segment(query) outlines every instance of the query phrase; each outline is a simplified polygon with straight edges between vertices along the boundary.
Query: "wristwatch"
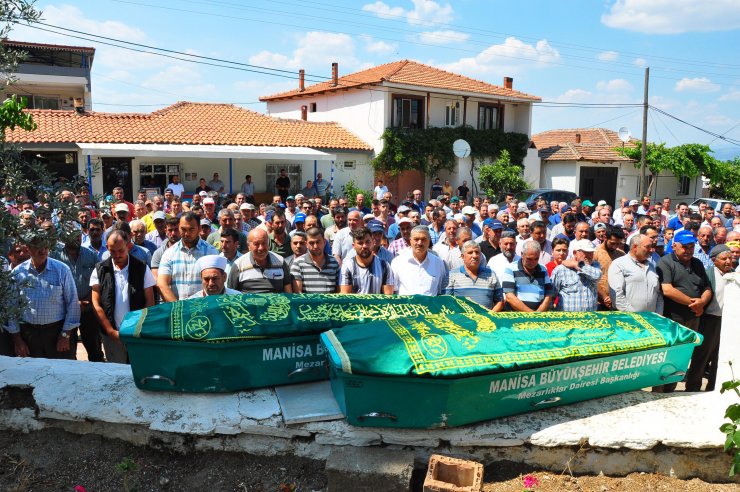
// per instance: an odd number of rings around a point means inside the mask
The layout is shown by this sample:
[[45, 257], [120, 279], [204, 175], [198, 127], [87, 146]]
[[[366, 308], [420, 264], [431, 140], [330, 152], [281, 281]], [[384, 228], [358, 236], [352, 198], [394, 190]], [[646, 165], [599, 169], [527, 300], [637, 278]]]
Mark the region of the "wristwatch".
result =
[[67, 339], [71, 338], [70, 337], [70, 335], [68, 331], [62, 331], [60, 334], [61, 337]]

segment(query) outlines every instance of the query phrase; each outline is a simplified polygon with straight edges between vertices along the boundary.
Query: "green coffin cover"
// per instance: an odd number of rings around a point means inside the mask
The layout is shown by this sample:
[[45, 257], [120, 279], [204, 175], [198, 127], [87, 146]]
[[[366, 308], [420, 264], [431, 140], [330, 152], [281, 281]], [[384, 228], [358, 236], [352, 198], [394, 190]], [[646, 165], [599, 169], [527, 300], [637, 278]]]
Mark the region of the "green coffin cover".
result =
[[397, 318], [416, 318], [439, 314], [467, 313], [471, 315], [486, 313], [485, 308], [463, 298], [448, 296], [402, 296], [339, 294], [244, 294], [225, 296], [213, 296], [161, 304], [127, 314], [120, 328], [122, 339], [133, 338], [216, 343], [315, 334], [334, 328], [350, 325]]
[[[328, 348], [331, 364], [343, 373], [383, 376], [411, 376], [462, 377], [510, 371], [628, 352], [633, 352], [682, 344], [701, 344], [701, 335], [656, 313], [551, 312], [547, 313], [495, 313], [435, 314], [421, 317], [380, 321], [360, 326], [352, 326], [322, 334], [322, 341]], [[630, 364], [650, 364], [661, 361], [634, 360]]]

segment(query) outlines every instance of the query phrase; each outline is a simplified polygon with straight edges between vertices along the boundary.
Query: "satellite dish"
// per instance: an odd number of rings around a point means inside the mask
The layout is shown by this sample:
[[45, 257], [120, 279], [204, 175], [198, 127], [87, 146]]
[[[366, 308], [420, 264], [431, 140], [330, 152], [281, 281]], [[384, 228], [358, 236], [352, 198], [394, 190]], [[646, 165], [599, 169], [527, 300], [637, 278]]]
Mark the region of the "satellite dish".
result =
[[459, 139], [453, 142], [453, 152], [457, 157], [462, 158], [469, 156], [471, 152], [471, 148], [468, 142], [462, 139]]
[[624, 143], [628, 142], [631, 137], [631, 133], [627, 127], [621, 127], [618, 132], [618, 135], [621, 141]]

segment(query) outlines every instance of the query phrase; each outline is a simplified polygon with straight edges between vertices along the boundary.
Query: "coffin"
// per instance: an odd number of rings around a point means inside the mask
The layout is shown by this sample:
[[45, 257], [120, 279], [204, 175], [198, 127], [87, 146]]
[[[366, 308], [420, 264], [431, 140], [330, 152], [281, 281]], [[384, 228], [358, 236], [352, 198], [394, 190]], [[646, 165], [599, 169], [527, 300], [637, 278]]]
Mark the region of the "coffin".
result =
[[361, 324], [375, 321], [447, 313], [483, 313], [485, 308], [467, 300], [450, 296], [433, 297], [421, 296], [282, 294], [245, 294], [230, 296], [212, 296], [163, 304], [127, 314], [120, 328], [121, 339], [126, 344], [136, 385], [142, 389], [162, 391], [205, 392], [223, 392], [305, 382], [329, 378], [324, 348], [319, 339], [320, 332], [353, 324]]
[[693, 349], [703, 341], [700, 335], [655, 313], [553, 313], [446, 314], [383, 321], [328, 331], [320, 336], [329, 356], [331, 388], [350, 425], [419, 428], [451, 427], [630, 391], [646, 387], [680, 381], [685, 374]]

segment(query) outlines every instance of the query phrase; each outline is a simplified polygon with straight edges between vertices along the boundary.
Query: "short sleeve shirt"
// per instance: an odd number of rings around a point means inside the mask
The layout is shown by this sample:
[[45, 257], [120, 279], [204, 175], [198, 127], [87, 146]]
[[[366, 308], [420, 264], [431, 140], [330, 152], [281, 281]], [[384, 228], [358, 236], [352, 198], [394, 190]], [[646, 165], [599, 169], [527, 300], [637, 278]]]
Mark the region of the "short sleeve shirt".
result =
[[290, 285], [291, 279], [287, 265], [281, 256], [271, 252], [268, 253], [268, 263], [265, 267], [261, 267], [253, 262], [251, 250], [236, 260], [228, 277], [228, 287], [246, 293], [279, 293], [284, 292], [285, 285]]
[[521, 259], [511, 263], [504, 272], [502, 280], [502, 286], [504, 294], [513, 293], [528, 307], [535, 310], [538, 308], [546, 296], [553, 297], [554, 293], [550, 278], [544, 266], [538, 264], [532, 276], [525, 270]]
[[[677, 258], [674, 253], [662, 257], [658, 263], [657, 270], [660, 284], [670, 284], [675, 288], [684, 294], [692, 298], [698, 298], [707, 288], [711, 288], [704, 266], [700, 260], [692, 257], [688, 267], [684, 266]], [[668, 317], [675, 314], [683, 318], [690, 319], [695, 317], [693, 313], [687, 306], [677, 303], [666, 296], [664, 299], [664, 315]]]
[[303, 293], [336, 293], [340, 268], [338, 261], [331, 255], [324, 255], [324, 263], [322, 268], [317, 267], [312, 260], [310, 254], [307, 253], [293, 260], [290, 270], [291, 275], [294, 279], [302, 282]]

